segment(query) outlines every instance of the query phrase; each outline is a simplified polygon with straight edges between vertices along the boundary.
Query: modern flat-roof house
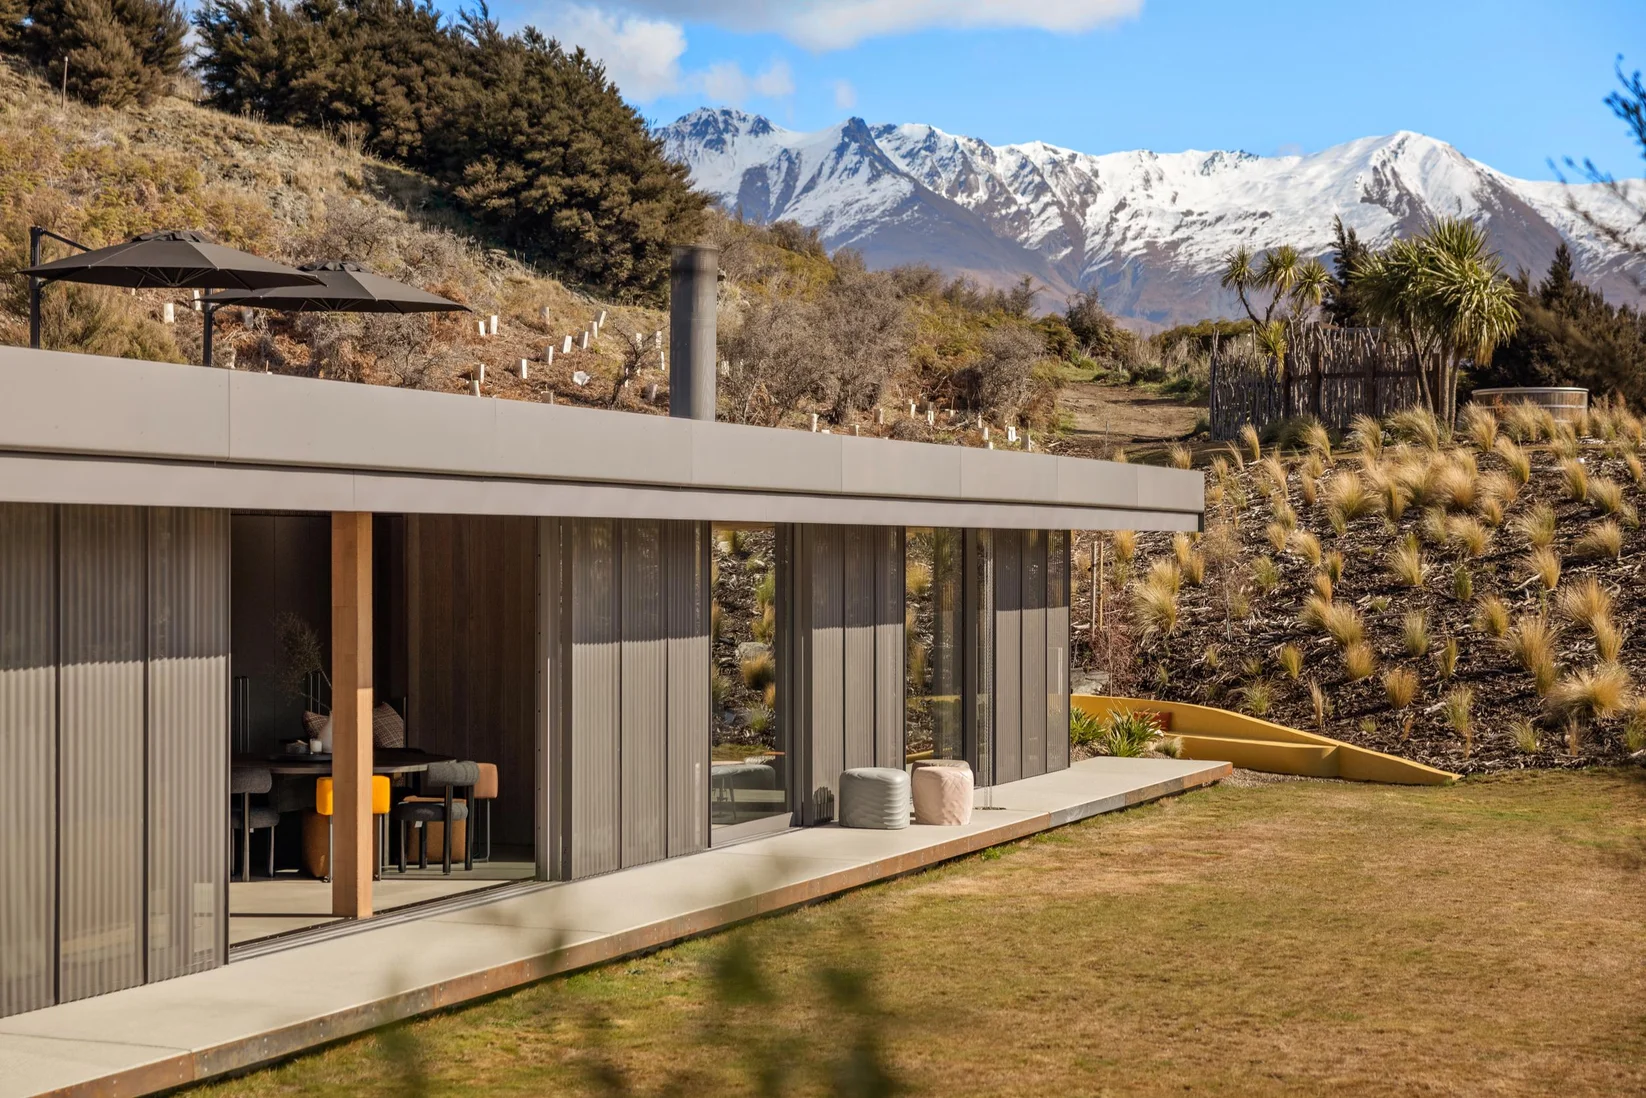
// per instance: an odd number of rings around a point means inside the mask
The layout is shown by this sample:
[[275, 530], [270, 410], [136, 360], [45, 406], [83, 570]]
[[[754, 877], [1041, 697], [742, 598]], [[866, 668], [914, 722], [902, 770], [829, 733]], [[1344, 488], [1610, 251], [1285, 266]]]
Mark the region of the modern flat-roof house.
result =
[[[832, 819], [840, 771], [927, 754], [968, 760], [981, 787], [1068, 767], [1070, 530], [1199, 528], [1203, 504], [1200, 474], [1043, 455], [789, 431], [44, 351], [1, 349], [0, 356], [0, 1016], [208, 969], [381, 911], [521, 881], [573, 880]], [[714, 656], [715, 526], [770, 535], [772, 719], [723, 735]], [[908, 655], [913, 628], [925, 638], [917, 674]], [[924, 724], [919, 751], [910, 751], [911, 712]]]

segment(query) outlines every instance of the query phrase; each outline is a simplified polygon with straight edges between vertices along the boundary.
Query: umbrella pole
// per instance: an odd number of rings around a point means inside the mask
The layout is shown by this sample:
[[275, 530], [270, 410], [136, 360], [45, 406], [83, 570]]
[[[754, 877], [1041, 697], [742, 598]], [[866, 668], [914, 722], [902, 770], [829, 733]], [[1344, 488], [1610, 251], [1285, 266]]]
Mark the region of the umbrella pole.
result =
[[203, 304], [203, 342], [202, 365], [209, 368], [213, 365], [213, 334], [215, 305], [208, 301]]
[[[30, 275], [29, 282], [30, 337], [30, 348], [39, 349], [41, 345], [41, 292], [42, 284], [39, 278]], [[41, 240], [44, 230], [38, 226], [30, 226], [30, 249], [29, 264], [32, 268], [40, 263]]]

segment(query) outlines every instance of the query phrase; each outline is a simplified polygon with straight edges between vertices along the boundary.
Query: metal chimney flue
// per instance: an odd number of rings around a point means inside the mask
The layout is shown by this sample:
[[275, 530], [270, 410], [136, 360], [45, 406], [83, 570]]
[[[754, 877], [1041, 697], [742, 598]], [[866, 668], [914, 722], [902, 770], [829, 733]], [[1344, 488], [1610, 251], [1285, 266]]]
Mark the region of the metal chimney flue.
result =
[[671, 255], [669, 369], [669, 415], [673, 417], [712, 421], [716, 418], [717, 308], [718, 248], [710, 245], [674, 246]]

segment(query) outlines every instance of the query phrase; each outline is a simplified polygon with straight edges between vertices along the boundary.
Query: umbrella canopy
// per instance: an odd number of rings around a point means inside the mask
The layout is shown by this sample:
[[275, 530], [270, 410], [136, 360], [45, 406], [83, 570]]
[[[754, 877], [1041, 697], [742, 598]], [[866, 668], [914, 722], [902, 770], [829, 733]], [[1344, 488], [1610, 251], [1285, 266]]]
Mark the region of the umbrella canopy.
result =
[[327, 311], [373, 313], [400, 313], [468, 311], [467, 306], [388, 278], [373, 274], [354, 261], [333, 261], [304, 264], [299, 270], [316, 276], [319, 286], [288, 286], [259, 290], [228, 290], [210, 295], [205, 299], [212, 306], [241, 306], [283, 311]]
[[280, 286], [311, 286], [319, 284], [320, 278], [242, 251], [210, 243], [197, 233], [176, 230], [143, 234], [126, 243], [94, 250], [28, 268], [21, 273], [45, 281], [64, 281], [133, 288], [187, 288], [256, 290]]

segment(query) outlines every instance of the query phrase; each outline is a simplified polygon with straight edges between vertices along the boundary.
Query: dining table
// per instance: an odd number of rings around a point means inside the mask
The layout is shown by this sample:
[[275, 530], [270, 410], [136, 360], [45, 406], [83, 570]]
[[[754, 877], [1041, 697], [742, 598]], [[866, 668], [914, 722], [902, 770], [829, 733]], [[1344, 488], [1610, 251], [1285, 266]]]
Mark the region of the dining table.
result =
[[[272, 776], [303, 776], [326, 777], [332, 774], [333, 758], [331, 754], [317, 755], [284, 752], [261, 754], [236, 754], [232, 763], [237, 766], [251, 766], [267, 769]], [[425, 772], [432, 763], [454, 761], [454, 756], [407, 748], [374, 748], [372, 774], [394, 776]]]

